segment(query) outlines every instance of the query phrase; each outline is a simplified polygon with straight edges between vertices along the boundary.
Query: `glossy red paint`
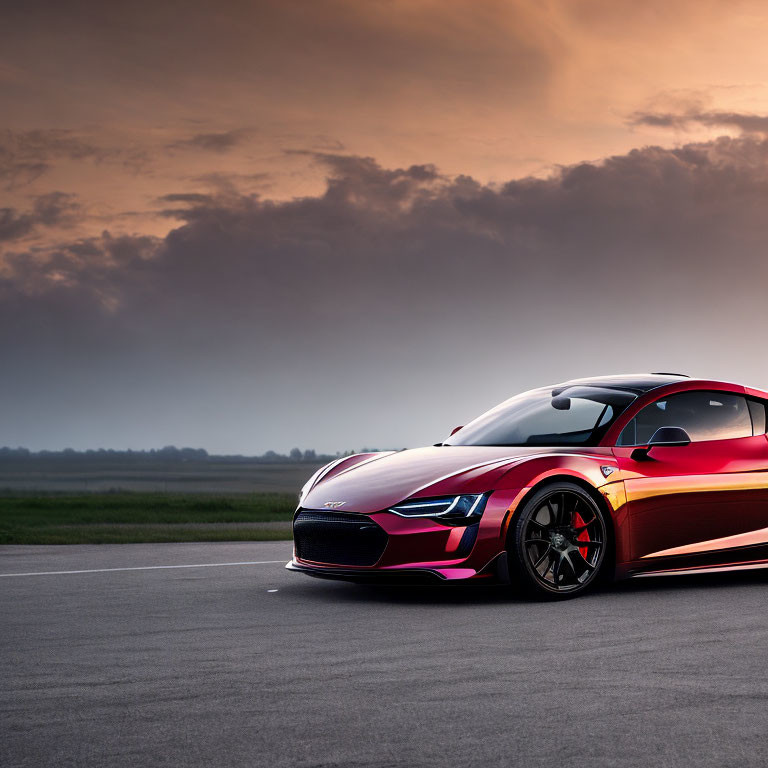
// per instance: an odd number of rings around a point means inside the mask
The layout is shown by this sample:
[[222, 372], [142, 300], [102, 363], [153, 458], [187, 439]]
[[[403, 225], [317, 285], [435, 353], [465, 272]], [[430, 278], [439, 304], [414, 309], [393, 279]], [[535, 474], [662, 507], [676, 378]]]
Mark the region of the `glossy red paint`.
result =
[[[500, 556], [505, 553], [509, 522], [526, 498], [549, 481], [567, 479], [580, 484], [601, 503], [611, 526], [615, 577], [746, 567], [768, 564], [768, 438], [764, 433], [732, 439], [695, 442], [684, 446], [654, 447], [649, 459], [635, 454], [635, 447], [617, 447], [620, 433], [642, 408], [674, 394], [695, 389], [740, 394], [768, 403], [768, 392], [725, 382], [682, 379], [641, 392], [595, 447], [504, 447], [455, 445], [346, 457], [319, 471], [302, 494], [300, 509], [321, 511], [341, 502], [341, 511], [363, 514], [387, 533], [387, 543], [377, 563], [371, 566], [350, 566], [294, 560], [288, 567], [339, 576], [423, 572], [448, 580], [505, 578]], [[406, 518], [387, 510], [404, 500], [479, 493], [488, 494], [485, 510], [475, 531], [425, 518]], [[467, 551], [460, 546], [471, 533], [475, 539]]]

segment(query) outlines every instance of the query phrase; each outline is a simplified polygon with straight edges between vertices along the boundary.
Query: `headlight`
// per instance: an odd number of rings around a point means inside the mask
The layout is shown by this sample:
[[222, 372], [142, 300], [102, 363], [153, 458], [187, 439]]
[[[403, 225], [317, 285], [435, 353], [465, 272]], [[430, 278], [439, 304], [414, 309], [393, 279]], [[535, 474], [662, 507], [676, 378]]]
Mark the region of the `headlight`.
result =
[[403, 517], [431, 518], [444, 523], [454, 525], [467, 525], [477, 522], [482, 515], [487, 498], [487, 494], [470, 494], [466, 495], [451, 496], [427, 499], [413, 499], [405, 501], [390, 508], [387, 510]]

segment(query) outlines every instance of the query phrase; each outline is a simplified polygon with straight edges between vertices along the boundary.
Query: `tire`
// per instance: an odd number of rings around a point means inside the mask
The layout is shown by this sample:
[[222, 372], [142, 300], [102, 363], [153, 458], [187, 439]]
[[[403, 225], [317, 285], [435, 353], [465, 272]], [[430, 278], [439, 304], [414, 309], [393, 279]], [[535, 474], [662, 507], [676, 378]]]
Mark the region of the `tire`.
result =
[[548, 483], [535, 492], [514, 516], [507, 540], [508, 561], [512, 582], [528, 597], [554, 600], [571, 598], [585, 593], [598, 582], [610, 544], [604, 513], [592, 497], [577, 484], [565, 481]]

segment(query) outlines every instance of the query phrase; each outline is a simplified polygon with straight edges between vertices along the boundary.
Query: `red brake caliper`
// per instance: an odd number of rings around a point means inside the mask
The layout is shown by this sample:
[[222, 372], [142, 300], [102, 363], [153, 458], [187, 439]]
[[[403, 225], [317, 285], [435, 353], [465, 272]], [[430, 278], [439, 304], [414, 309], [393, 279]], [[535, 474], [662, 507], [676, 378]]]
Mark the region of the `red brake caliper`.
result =
[[[573, 527], [580, 527], [584, 525], [584, 521], [578, 512], [574, 512], [573, 523]], [[577, 538], [577, 541], [589, 541], [590, 539], [586, 529], [581, 532]], [[580, 547], [579, 549], [580, 553], [585, 560], [587, 559], [588, 549], [587, 547]]]

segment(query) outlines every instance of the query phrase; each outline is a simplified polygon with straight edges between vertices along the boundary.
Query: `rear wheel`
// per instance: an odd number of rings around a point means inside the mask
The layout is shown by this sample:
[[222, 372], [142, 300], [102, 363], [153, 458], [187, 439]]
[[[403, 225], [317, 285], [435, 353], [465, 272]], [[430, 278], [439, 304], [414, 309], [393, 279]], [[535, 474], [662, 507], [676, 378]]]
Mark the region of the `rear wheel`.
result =
[[513, 579], [528, 595], [554, 599], [573, 597], [585, 592], [596, 582], [605, 559], [608, 543], [606, 522], [599, 506], [580, 486], [569, 482], [559, 482], [546, 485], [536, 492], [514, 516], [508, 539], [509, 566]]

